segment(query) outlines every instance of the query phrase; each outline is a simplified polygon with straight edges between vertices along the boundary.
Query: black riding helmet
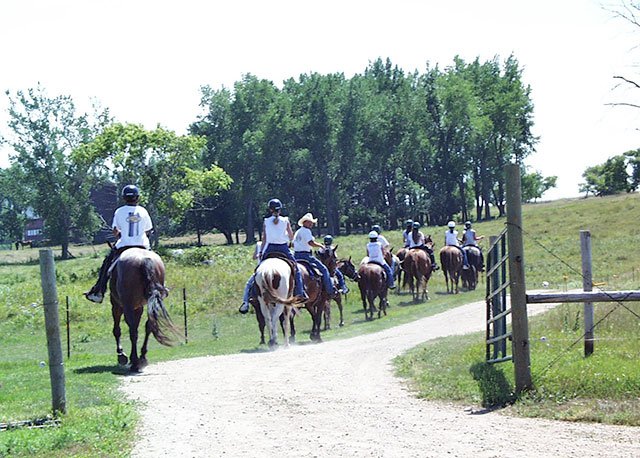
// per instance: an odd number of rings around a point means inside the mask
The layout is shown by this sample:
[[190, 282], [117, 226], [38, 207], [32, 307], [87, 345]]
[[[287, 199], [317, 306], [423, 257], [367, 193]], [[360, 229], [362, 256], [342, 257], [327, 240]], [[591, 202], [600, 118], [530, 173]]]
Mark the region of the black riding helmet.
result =
[[274, 211], [278, 211], [282, 209], [282, 204], [280, 200], [278, 199], [271, 199], [268, 204], [269, 209]]
[[138, 199], [140, 194], [139, 191], [138, 187], [134, 185], [126, 185], [122, 190], [122, 197], [125, 201], [129, 202], [130, 201], [134, 201]]
[[330, 235], [326, 235], [324, 238], [324, 245], [327, 246], [331, 246], [333, 241], [333, 237]]

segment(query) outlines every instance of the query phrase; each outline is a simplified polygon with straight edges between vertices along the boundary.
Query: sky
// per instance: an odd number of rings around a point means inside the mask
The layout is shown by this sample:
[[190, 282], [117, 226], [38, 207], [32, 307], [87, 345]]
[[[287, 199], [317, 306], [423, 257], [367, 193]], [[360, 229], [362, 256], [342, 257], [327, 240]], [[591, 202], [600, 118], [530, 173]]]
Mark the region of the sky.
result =
[[[231, 88], [247, 72], [281, 85], [283, 80], [307, 73], [344, 73], [347, 78], [362, 72], [372, 60], [388, 58], [406, 72], [424, 72], [428, 65], [446, 68], [457, 54], [468, 62], [478, 57], [482, 61], [514, 55], [523, 70], [523, 82], [531, 86], [534, 109], [534, 134], [540, 138], [535, 151], [524, 163], [546, 176], [558, 176], [557, 187], [544, 194], [544, 200], [577, 196], [584, 169], [640, 146], [640, 110], [610, 104], [638, 100], [640, 90], [618, 85], [613, 76], [620, 75], [640, 81], [636, 68], [640, 29], [614, 17], [611, 8], [618, 9], [621, 1], [567, 0], [462, 0], [452, 1], [412, 0], [332, 0], [316, 1], [294, 0], [173, 1], [155, 0], [4, 0], [0, 1], [0, 132], [8, 132], [8, 99], [5, 93], [42, 85], [50, 96], [70, 95], [80, 109], [87, 109], [94, 98], [120, 122], [140, 123], [150, 130], [159, 124], [183, 135], [200, 114], [200, 86]], [[0, 148], [0, 167], [8, 166], [11, 149]]]

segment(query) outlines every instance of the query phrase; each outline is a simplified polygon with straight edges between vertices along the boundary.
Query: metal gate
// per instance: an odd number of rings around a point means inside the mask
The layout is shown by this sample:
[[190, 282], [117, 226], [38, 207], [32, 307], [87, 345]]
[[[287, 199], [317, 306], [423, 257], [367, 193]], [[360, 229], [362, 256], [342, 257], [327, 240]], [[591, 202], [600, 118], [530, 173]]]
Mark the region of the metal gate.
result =
[[486, 362], [495, 363], [512, 360], [512, 355], [508, 353], [507, 340], [512, 340], [512, 333], [507, 330], [507, 317], [511, 312], [511, 308], [507, 307], [507, 292], [509, 285], [507, 277], [507, 262], [508, 258], [507, 247], [507, 228], [498, 236], [492, 236], [487, 258], [486, 285]]

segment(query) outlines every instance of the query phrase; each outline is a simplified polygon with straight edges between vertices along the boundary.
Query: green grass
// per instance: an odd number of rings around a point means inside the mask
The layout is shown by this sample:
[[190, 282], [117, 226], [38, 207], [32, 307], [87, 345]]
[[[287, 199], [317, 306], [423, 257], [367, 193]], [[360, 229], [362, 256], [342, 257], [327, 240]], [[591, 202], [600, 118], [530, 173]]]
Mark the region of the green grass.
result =
[[[0, 456], [128, 456], [137, 419], [135, 406], [124, 399], [116, 389], [124, 374], [116, 364], [110, 307], [90, 303], [81, 296], [95, 280], [105, 249], [90, 247], [71, 247], [76, 259], [56, 262], [61, 319], [64, 324], [65, 297], [69, 296], [71, 323], [71, 358], [65, 361], [68, 411], [57, 428], [21, 429], [0, 432]], [[612, 336], [621, 340], [597, 341], [595, 357], [585, 362], [579, 346], [540, 376], [541, 370], [579, 336], [580, 306], [566, 306], [531, 322], [533, 372], [538, 392], [510, 408], [521, 415], [539, 415], [633, 424], [637, 421], [630, 412], [638, 410], [638, 372], [633, 363], [638, 355], [639, 320], [621, 309], [613, 313], [602, 328], [596, 331], [597, 338]], [[209, 236], [203, 248], [188, 248], [196, 239], [166, 240], [160, 250], [167, 265], [167, 285], [172, 289], [167, 304], [176, 324], [183, 325], [182, 287], [187, 290], [189, 342], [172, 348], [163, 347], [151, 340], [149, 351], [150, 362], [197, 356], [259, 350], [259, 335], [254, 314], [243, 316], [237, 313], [245, 281], [254, 267], [251, 246], [224, 246], [221, 236]], [[581, 286], [578, 229], [591, 229], [595, 281], [605, 281], [609, 289], [634, 289], [640, 273], [632, 248], [640, 241], [632, 223], [640, 217], [640, 198], [636, 194], [602, 199], [575, 200], [524, 206], [523, 213], [525, 234], [525, 264], [529, 289], [538, 288], [543, 280], [556, 288]], [[51, 411], [48, 369], [39, 367], [47, 359], [37, 249], [26, 249], [18, 259], [15, 251], [0, 251], [0, 343], [5, 351], [0, 358], [0, 423], [46, 417]], [[441, 340], [410, 352], [398, 362], [403, 374], [412, 376], [421, 397], [490, 404], [509, 399], [513, 371], [509, 362], [489, 373], [481, 365], [484, 353], [482, 334]], [[442, 274], [438, 273], [429, 284], [431, 301], [413, 304], [408, 294], [392, 294], [387, 318], [366, 322], [354, 283], [348, 281], [352, 291], [345, 305], [345, 327], [337, 327], [338, 311], [333, 307], [333, 329], [321, 335], [324, 340], [345, 338], [390, 327], [483, 298], [483, 282], [476, 291], [447, 296]], [[356, 264], [364, 256], [366, 235], [336, 237], [339, 256], [352, 256]], [[305, 313], [297, 319], [298, 343], [309, 344], [310, 317]], [[480, 235], [498, 234], [505, 224], [503, 219], [473, 225]], [[433, 235], [438, 247], [442, 245], [444, 227], [425, 229]], [[401, 246], [400, 231], [384, 233], [395, 247]], [[492, 381], [481, 388], [470, 371], [473, 367], [477, 377]], [[123, 345], [128, 353], [129, 343], [123, 323]], [[185, 248], [183, 256], [173, 256], [173, 248]], [[606, 308], [597, 305], [596, 321]], [[570, 267], [558, 261], [547, 250], [562, 258]], [[63, 347], [66, 352], [66, 338], [63, 334]], [[211, 259], [210, 266], [200, 263]]]
[[[640, 366], [637, 362], [640, 351], [640, 307], [638, 303], [612, 304], [595, 304], [596, 338], [594, 354], [585, 359], [582, 338], [584, 317], [582, 304], [564, 304], [546, 314], [530, 319], [531, 369], [535, 390], [517, 400], [513, 394], [514, 368], [511, 362], [490, 366], [484, 363], [484, 333], [429, 342], [396, 359], [398, 374], [409, 378], [419, 396], [426, 398], [480, 404], [489, 407], [509, 405], [508, 411], [522, 416], [536, 416], [573, 421], [589, 421], [640, 426]], [[602, 282], [604, 290], [638, 289], [640, 266], [635, 248], [640, 241], [640, 237], [632, 227], [640, 215], [640, 196], [633, 194], [606, 198], [571, 200], [524, 206], [523, 211], [525, 238], [525, 270], [528, 289], [540, 288], [543, 281], [548, 281], [553, 289], [578, 288], [582, 287], [579, 235], [579, 229], [591, 230], [594, 282]], [[483, 233], [496, 233], [503, 221], [499, 220], [480, 226]]]

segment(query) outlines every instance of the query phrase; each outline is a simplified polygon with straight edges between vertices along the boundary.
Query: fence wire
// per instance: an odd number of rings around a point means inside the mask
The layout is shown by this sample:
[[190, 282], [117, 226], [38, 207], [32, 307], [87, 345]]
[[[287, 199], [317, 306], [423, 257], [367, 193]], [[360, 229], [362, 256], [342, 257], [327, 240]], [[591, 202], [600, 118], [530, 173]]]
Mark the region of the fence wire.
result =
[[[521, 226], [506, 221], [504, 225], [516, 227], [530, 240], [563, 265], [584, 280], [584, 276], [581, 269], [577, 270], [570, 264], [537, 239], [534, 235], [524, 230]], [[573, 341], [569, 346], [564, 349], [554, 358], [534, 377], [532, 377], [534, 382], [540, 380], [548, 371], [571, 351], [575, 346], [584, 341], [586, 331], [581, 336]], [[615, 306], [593, 325], [593, 331], [614, 312], [622, 307], [640, 320], [640, 315], [622, 302], [614, 299], [610, 294], [592, 282], [592, 284], [597, 290], [606, 295]]]

